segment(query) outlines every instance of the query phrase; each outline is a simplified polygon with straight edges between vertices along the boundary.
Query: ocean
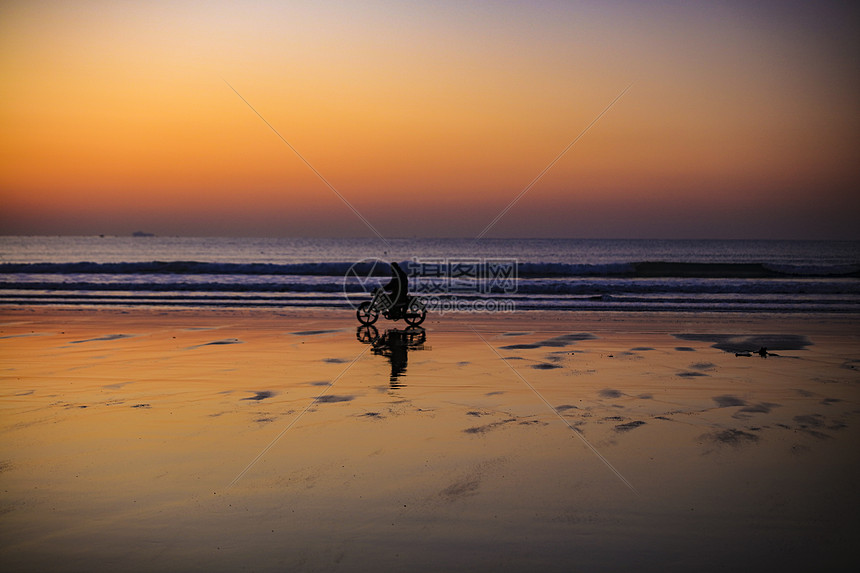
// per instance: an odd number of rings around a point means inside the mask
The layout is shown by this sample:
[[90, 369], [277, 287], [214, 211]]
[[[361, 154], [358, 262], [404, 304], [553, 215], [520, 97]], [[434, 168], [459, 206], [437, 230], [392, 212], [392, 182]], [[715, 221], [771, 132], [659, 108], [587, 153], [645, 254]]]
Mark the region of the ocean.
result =
[[389, 280], [387, 262], [396, 261], [409, 273], [411, 291], [424, 298], [432, 312], [491, 312], [515, 310], [788, 313], [860, 313], [860, 241], [644, 240], [497, 239], [392, 239], [386, 244], [377, 239], [122, 237], [28, 237], [0, 236], [0, 304], [87, 307], [115, 307], [338, 308], [348, 310], [369, 297], [368, 290]]

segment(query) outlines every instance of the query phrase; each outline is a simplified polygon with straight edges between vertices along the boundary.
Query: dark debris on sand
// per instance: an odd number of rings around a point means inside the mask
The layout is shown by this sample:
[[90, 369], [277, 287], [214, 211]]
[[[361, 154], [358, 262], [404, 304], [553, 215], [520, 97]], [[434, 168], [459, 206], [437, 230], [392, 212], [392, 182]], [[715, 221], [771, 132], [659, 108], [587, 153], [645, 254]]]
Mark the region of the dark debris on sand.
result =
[[192, 350], [209, 346], [216, 346], [236, 344], [241, 344], [244, 342], [235, 338], [231, 338], [229, 339], [225, 339], [213, 341], [197, 345], [190, 346], [185, 350]]
[[518, 420], [515, 418], [510, 418], [497, 422], [495, 422], [481, 426], [466, 428], [463, 433], [474, 434], [482, 434], [494, 429], [498, 428], [510, 423], [516, 422]]
[[218, 340], [202, 344], [199, 346], [222, 345], [239, 344], [243, 342], [235, 337], [230, 339], [226, 339]]
[[632, 421], [627, 423], [616, 425], [615, 428], [616, 431], [624, 432], [632, 430], [645, 424], [645, 422], [637, 420], [638, 421]]
[[91, 342], [106, 341], [110, 341], [123, 339], [132, 337], [135, 335], [123, 334], [113, 334], [100, 337], [82, 340], [72, 341], [71, 344], [78, 344]]
[[801, 432], [817, 439], [822, 440], [831, 439], [832, 436], [821, 431], [811, 428], [805, 424], [801, 424], [796, 430]]
[[501, 347], [509, 350], [534, 349], [545, 347], [564, 347], [576, 343], [574, 342], [597, 339], [597, 337], [589, 333], [574, 333], [559, 336], [533, 343], [515, 344]]
[[706, 435], [708, 438], [717, 442], [737, 447], [748, 444], [757, 443], [759, 440], [759, 436], [742, 430], [734, 429], [729, 429]]
[[752, 413], [770, 413], [773, 408], [781, 405], [773, 403], [759, 403], [752, 405], [748, 405], [740, 409], [739, 412]]
[[824, 417], [819, 414], [810, 414], [808, 415], [800, 415], [794, 416], [794, 421], [803, 426], [820, 427], [824, 427]]
[[733, 407], [740, 406], [746, 406], [747, 402], [741, 399], [731, 395], [722, 395], [711, 398], [717, 403], [719, 408]]
[[[763, 356], [772, 355], [769, 350], [803, 350], [812, 345], [811, 341], [802, 335], [782, 334], [749, 335], [731, 334], [699, 334], [686, 333], [682, 334], [673, 334], [674, 337], [685, 341], [708, 342], [712, 343], [712, 347], [728, 352], [744, 356], [750, 353], [758, 353]], [[760, 353], [764, 349], [764, 354]]]
[[562, 368], [562, 366], [557, 364], [549, 363], [538, 363], [530, 366], [534, 369], [546, 370], [553, 369]]
[[839, 367], [843, 369], [853, 370], [857, 370], [858, 366], [860, 366], [860, 360], [853, 359], [851, 360], [847, 360]]
[[474, 479], [468, 479], [456, 482], [446, 488], [440, 492], [440, 496], [452, 500], [467, 496], [476, 494], [480, 484], [480, 478], [478, 477]]
[[794, 421], [798, 423], [801, 430], [806, 430], [810, 428], [826, 429], [831, 431], [844, 429], [848, 426], [840, 420], [833, 420], [829, 421], [825, 416], [816, 413], [816, 414], [800, 415], [794, 416]]
[[612, 389], [607, 388], [599, 391], [598, 394], [600, 397], [607, 398], [621, 398], [624, 394], [618, 390]]
[[243, 398], [240, 400], [253, 401], [260, 401], [271, 397], [275, 395], [275, 393], [271, 391], [256, 391], [254, 396]]
[[317, 403], [333, 403], [350, 401], [354, 399], [354, 396], [350, 395], [325, 395], [317, 398]]
[[340, 330], [309, 330], [307, 331], [301, 331], [290, 333], [297, 336], [312, 336], [324, 334], [340, 332]]

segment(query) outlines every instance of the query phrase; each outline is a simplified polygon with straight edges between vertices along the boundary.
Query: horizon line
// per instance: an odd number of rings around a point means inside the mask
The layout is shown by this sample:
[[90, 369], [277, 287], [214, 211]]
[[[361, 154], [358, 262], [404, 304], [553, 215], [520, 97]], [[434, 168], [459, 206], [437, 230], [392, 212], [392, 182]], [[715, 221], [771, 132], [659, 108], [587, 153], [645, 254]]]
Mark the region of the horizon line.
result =
[[[41, 238], [133, 238], [142, 240], [164, 238], [207, 239], [268, 239], [272, 240], [289, 239], [314, 239], [351, 241], [356, 240], [378, 240], [370, 236], [329, 236], [289, 235], [265, 236], [224, 234], [226, 235], [200, 235], [162, 234], [139, 231], [135, 231], [124, 234], [108, 233], [49, 233], [5, 233], [0, 230], [0, 237]], [[776, 242], [789, 241], [820, 242], [860, 242], [860, 236], [853, 238], [832, 238], [744, 237], [594, 237], [572, 236], [511, 236], [507, 237], [485, 237], [481, 240], [521, 240], [525, 241], [542, 240], [587, 241], [772, 241]], [[394, 241], [435, 240], [474, 241], [474, 237], [465, 236], [395, 236], [388, 239]]]

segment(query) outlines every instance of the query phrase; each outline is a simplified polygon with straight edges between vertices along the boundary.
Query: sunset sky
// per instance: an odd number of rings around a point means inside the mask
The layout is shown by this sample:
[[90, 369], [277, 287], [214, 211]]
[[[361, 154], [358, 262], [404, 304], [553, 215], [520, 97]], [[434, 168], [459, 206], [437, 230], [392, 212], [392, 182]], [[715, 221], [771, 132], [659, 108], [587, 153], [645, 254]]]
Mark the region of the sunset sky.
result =
[[846, 2], [520, 2], [96, 2], [27, 2], [0, 3], [0, 234], [128, 234], [139, 229], [163, 235], [238, 236], [371, 236], [371, 232], [227, 85], [227, 81], [384, 236], [475, 236], [632, 82], [632, 87], [487, 234], [496, 237], [727, 238], [860, 238], [860, 14]]

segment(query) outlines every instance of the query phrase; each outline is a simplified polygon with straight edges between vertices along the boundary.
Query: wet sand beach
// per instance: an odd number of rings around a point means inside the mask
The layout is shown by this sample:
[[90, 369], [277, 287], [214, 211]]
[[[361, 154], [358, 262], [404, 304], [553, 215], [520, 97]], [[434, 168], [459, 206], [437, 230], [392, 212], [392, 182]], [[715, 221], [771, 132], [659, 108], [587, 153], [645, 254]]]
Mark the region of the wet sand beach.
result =
[[2, 415], [0, 419], [0, 566], [5, 571], [75, 571], [120, 569], [128, 571], [528, 571], [810, 570], [857, 562], [860, 459], [860, 328], [850, 316], [805, 316], [585, 313], [461, 314], [429, 317], [422, 330], [386, 321], [361, 330], [350, 311], [84, 310], [9, 308], [0, 317]]

